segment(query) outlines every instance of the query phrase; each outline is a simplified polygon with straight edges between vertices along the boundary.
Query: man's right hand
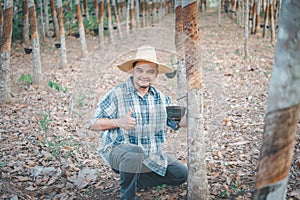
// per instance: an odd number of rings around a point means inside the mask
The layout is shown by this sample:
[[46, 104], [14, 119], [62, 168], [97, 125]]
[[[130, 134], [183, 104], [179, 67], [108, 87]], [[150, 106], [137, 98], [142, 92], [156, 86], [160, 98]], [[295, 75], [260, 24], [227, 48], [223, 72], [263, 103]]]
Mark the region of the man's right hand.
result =
[[131, 115], [132, 115], [132, 109], [130, 109], [130, 111], [125, 115], [117, 119], [115, 119], [115, 120], [117, 127], [124, 128], [122, 129], [128, 130], [133, 129], [136, 123], [135, 117], [134, 119]]

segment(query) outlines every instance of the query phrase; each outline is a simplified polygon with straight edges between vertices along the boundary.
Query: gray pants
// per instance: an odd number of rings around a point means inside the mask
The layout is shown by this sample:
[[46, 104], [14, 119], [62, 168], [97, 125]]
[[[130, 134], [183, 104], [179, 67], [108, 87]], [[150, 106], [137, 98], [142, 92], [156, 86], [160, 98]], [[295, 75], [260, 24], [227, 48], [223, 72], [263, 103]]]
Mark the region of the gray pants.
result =
[[168, 155], [168, 162], [167, 171], [165, 176], [161, 176], [152, 171], [146, 167], [143, 163], [144, 157], [144, 153], [141, 147], [133, 144], [122, 144], [113, 148], [110, 154], [110, 158], [109, 163], [114, 171], [120, 173], [120, 183], [121, 199], [128, 200], [136, 200], [136, 192], [140, 189], [156, 186], [164, 184], [171, 185], [179, 185], [183, 183], [187, 180], [188, 171], [186, 166], [175, 158], [169, 155]]

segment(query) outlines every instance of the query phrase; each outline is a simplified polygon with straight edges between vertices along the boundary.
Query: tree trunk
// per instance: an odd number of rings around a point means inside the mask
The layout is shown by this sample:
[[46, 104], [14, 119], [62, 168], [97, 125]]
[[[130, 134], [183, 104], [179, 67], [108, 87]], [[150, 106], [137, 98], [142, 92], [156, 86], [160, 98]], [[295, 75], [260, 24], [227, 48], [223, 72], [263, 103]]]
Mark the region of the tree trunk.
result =
[[244, 21], [244, 54], [246, 59], [248, 56], [248, 37], [249, 33], [248, 29], [249, 25], [248, 22], [249, 24], [249, 0], [246, 0], [245, 4]]
[[65, 33], [63, 19], [63, 9], [62, 0], [57, 0], [58, 19], [59, 28], [60, 40], [61, 48], [60, 46], [61, 52], [61, 64], [63, 68], [67, 63], [66, 43], [65, 38]]
[[276, 44], [274, 62], [269, 89], [268, 105], [266, 114], [262, 148], [256, 175], [256, 182], [255, 191], [253, 195], [253, 199], [276, 200], [286, 199], [287, 183], [292, 160], [298, 117], [300, 110], [300, 49], [299, 50], [300, 39], [299, 35], [300, 31], [300, 0], [291, 0], [289, 1], [283, 1], [279, 22], [278, 40]]
[[135, 6], [135, 17], [136, 15], [135, 20], [136, 28], [137, 28], [141, 27], [139, 25], [140, 19], [139, 21], [140, 17], [139, 19], [140, 12], [139, 11], [140, 7], [139, 4], [139, 0], [133, 0], [133, 3], [134, 1], [136, 5]]
[[256, 7], [260, 5], [257, 5], [257, 0], [255, 0], [253, 6], [252, 10], [253, 8], [252, 14], [253, 12], [252, 23], [251, 30], [251, 34], [255, 34], [256, 20], [256, 15], [257, 17], [256, 12], [257, 11]]
[[263, 38], [264, 38], [266, 37], [268, 32], [267, 27], [269, 23], [269, 17], [270, 7], [269, 9], [270, 5], [270, 0], [267, 0], [267, 5], [265, 11], [264, 25], [263, 30]]
[[23, 38], [23, 45], [24, 43], [26, 47], [27, 46], [30, 44], [29, 32], [29, 28], [28, 11], [28, 2], [27, 0], [23, 0], [22, 3], [22, 12], [23, 30], [22, 34]]
[[38, 19], [39, 23], [38, 30], [40, 30], [41, 40], [44, 40], [45, 38], [45, 31], [44, 18], [43, 9], [43, 5], [42, 0], [39, 0], [37, 1], [40, 13], [39, 11], [38, 15]]
[[112, 25], [111, 10], [111, 5], [110, 0], [107, 0], [106, 3], [107, 11], [108, 31], [109, 43], [112, 43], [113, 41], [113, 29]]
[[259, 34], [260, 32], [260, 21], [261, 23], [260, 16], [260, 10], [261, 0], [257, 0], [256, 13], [256, 21], [255, 25], [256, 23], [255, 30], [255, 34]]
[[59, 27], [58, 23], [57, 14], [55, 6], [54, 0], [50, 0], [50, 5], [52, 13], [52, 18], [54, 29], [54, 37], [58, 37], [59, 35]]
[[114, 12], [115, 20], [115, 22], [118, 34], [120, 39], [121, 39], [123, 38], [122, 33], [121, 27], [120, 24], [118, 10], [117, 12], [116, 0], [112, 0], [112, 4]]
[[80, 43], [81, 55], [82, 57], [86, 57], [88, 53], [87, 48], [85, 33], [85, 30], [82, 17], [80, 6], [80, 2], [79, 0], [75, 0], [76, 13], [77, 17], [79, 33], [80, 39]]
[[135, 23], [134, 18], [134, 0], [127, 0], [131, 3], [129, 3], [130, 7], [129, 5], [130, 11], [129, 9], [130, 21], [130, 28], [129, 26], [130, 31], [132, 31]]
[[[88, 1], [87, 0], [83, 0], [83, 4], [85, 15], [87, 21], [89, 21], [89, 14]], [[80, 3], [79, 4], [80, 6]]]
[[178, 58], [177, 77], [177, 93], [178, 101], [179, 105], [187, 107], [187, 87], [186, 74], [186, 70], [184, 60], [185, 53], [184, 46], [183, 22], [182, 9], [182, 4], [181, 0], [175, 0], [175, 43], [176, 51]]
[[49, 19], [48, 4], [49, 1], [48, 0], [44, 0], [44, 12], [45, 28], [45, 36], [48, 37], [50, 36], [49, 31]]
[[156, 23], [157, 21], [157, 10], [156, 5], [157, 7], [156, 1], [158, 0], [153, 0], [152, 3], [152, 25]]
[[218, 5], [218, 23], [220, 27], [221, 25], [221, 8], [222, 0], [217, 1], [219, 2]]
[[40, 45], [39, 36], [37, 28], [37, 22], [35, 8], [34, 0], [29, 0], [28, 2], [28, 6], [30, 22], [31, 37], [32, 45], [32, 49], [33, 69], [33, 83], [38, 85], [39, 84], [41, 83], [42, 79], [41, 57], [40, 54]]
[[[7, 102], [9, 102], [11, 98], [10, 93], [11, 89], [10, 87], [11, 77], [10, 62], [11, 40], [12, 34], [12, 30], [13, 8], [13, 0], [6, 0], [4, 4], [4, 15], [3, 32], [1, 36], [0, 47], [0, 99], [0, 103]], [[1, 3], [0, 6], [2, 6]]]
[[274, 14], [274, 0], [270, 0], [271, 4], [269, 8], [270, 8], [269, 15], [270, 15], [270, 19], [271, 33], [271, 42], [273, 42], [274, 44], [275, 40], [275, 29]]
[[206, 166], [205, 158], [206, 154], [203, 118], [203, 87], [200, 64], [200, 32], [199, 21], [198, 4], [197, 0], [187, 0], [182, 2], [183, 12], [183, 23], [185, 39], [185, 60], [188, 94], [187, 123], [188, 121], [188, 165], [189, 169], [188, 180], [188, 193], [187, 195], [188, 199], [199, 199], [203, 200], [208, 199], [208, 186]]
[[1, 35], [0, 40], [0, 46], [1, 44], [2, 41], [1, 41], [3, 30], [3, 13], [2, 6], [2, 2], [0, 2], [0, 37]]
[[103, 23], [104, 13], [104, 4], [103, 0], [98, 0], [98, 42], [100, 46], [103, 46], [104, 42], [104, 27]]

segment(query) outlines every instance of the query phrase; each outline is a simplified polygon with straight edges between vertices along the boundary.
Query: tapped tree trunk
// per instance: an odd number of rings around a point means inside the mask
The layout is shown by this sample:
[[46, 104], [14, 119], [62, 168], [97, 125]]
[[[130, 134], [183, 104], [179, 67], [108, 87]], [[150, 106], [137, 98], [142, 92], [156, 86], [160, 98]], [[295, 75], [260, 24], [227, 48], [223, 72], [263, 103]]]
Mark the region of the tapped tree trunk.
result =
[[[1, 39], [0, 42], [0, 103], [7, 102], [9, 102], [11, 98], [10, 93], [11, 90], [10, 85], [11, 79], [10, 60], [11, 40], [12, 34], [12, 30], [13, 8], [13, 0], [6, 0], [4, 4], [4, 16], [3, 31], [2, 35], [0, 35]], [[2, 6], [1, 3], [0, 6]]]
[[48, 37], [50, 36], [49, 31], [49, 19], [48, 4], [49, 1], [48, 0], [44, 0], [44, 5], [43, 3], [44, 7], [44, 12], [45, 28], [45, 36]]
[[115, 21], [115, 22], [117, 29], [118, 34], [120, 39], [121, 39], [123, 38], [120, 24], [118, 10], [117, 12], [116, 0], [112, 0], [112, 6], [114, 11]]
[[86, 57], [88, 53], [87, 48], [87, 46], [85, 34], [85, 30], [83, 22], [82, 17], [80, 6], [80, 2], [79, 0], [75, 0], [75, 4], [77, 17], [79, 33], [80, 37], [81, 56], [84, 57]]
[[253, 195], [254, 200], [262, 199], [267, 200], [279, 200], [286, 199], [287, 184], [290, 169], [292, 161], [298, 117], [300, 110], [300, 89], [299, 85], [300, 81], [300, 48], [299, 50], [300, 39], [299, 35], [300, 29], [300, 0], [291, 0], [289, 1], [283, 1], [280, 16], [279, 23], [278, 40], [276, 44], [274, 56], [274, 62], [269, 89], [268, 106], [265, 118], [265, 124], [260, 159], [259, 163], [257, 167], [255, 191]]
[[32, 45], [32, 49], [33, 69], [33, 83], [36, 84], [40, 84], [42, 80], [42, 73], [41, 62], [40, 49], [40, 45], [39, 36], [37, 28], [37, 20], [36, 16], [34, 0], [29, 0], [28, 5], [29, 14], [30, 22], [31, 37]]
[[104, 42], [104, 27], [103, 23], [104, 13], [104, 4], [103, 0], [98, 0], [98, 42], [100, 46], [103, 46]]
[[54, 0], [50, 0], [50, 5], [52, 13], [52, 18], [54, 29], [54, 37], [58, 37], [59, 35], [59, 27], [58, 23], [57, 14], [55, 6]]
[[[88, 1], [87, 0], [83, 0], [83, 5], [86, 18], [87, 21], [89, 21], [89, 14]], [[79, 4], [80, 6], [80, 3]]]
[[63, 68], [67, 63], [66, 45], [65, 37], [65, 33], [63, 19], [63, 9], [62, 0], [57, 0], [58, 19], [59, 26], [60, 42], [61, 48], [60, 46], [61, 52], [61, 64]]
[[24, 43], [26, 47], [27, 46], [30, 44], [29, 33], [29, 28], [28, 11], [28, 0], [23, 0], [22, 3], [22, 10], [23, 30], [22, 34], [23, 38], [23, 45]]
[[204, 200], [208, 199], [208, 186], [206, 166], [205, 158], [206, 154], [203, 118], [203, 84], [201, 75], [200, 56], [200, 34], [199, 19], [198, 4], [197, 0], [186, 0], [182, 2], [183, 12], [183, 23], [185, 39], [185, 60], [188, 94], [187, 118], [188, 128], [188, 165], [189, 169], [188, 180], [188, 190], [187, 199]]
[[247, 58], [248, 56], [248, 37], [249, 33], [248, 29], [249, 25], [248, 22], [249, 24], [249, 0], [245, 0], [245, 7], [244, 11], [245, 9], [244, 16], [245, 16], [244, 19], [244, 57]]
[[184, 60], [185, 53], [184, 48], [184, 42], [183, 23], [182, 8], [182, 4], [181, 0], [175, 0], [175, 42], [176, 52], [178, 57], [177, 74], [177, 91], [178, 101], [179, 105], [187, 107], [187, 89], [186, 74], [186, 70]]
[[109, 43], [112, 43], [113, 41], [113, 29], [112, 24], [111, 9], [111, 4], [110, 0], [106, 0], [107, 16], [108, 31]]
[[[2, 38], [3, 28], [3, 13], [2, 6], [2, 2], [0, 2], [0, 35]], [[2, 42], [0, 38], [0, 44], [1, 46], [1, 42]]]

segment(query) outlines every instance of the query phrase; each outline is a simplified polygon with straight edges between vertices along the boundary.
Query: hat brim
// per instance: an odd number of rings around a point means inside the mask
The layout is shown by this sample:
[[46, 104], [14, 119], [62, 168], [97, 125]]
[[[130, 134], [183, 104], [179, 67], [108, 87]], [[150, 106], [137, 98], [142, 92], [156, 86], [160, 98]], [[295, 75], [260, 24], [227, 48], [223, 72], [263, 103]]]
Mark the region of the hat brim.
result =
[[128, 73], [131, 72], [131, 71], [133, 67], [133, 63], [137, 61], [145, 61], [157, 64], [158, 66], [158, 72], [159, 74], [170, 73], [174, 72], [174, 69], [171, 68], [163, 64], [151, 61], [152, 60], [142, 59], [133, 59], [128, 61], [127, 61], [122, 64], [116, 66], [120, 69], [120, 70]]

